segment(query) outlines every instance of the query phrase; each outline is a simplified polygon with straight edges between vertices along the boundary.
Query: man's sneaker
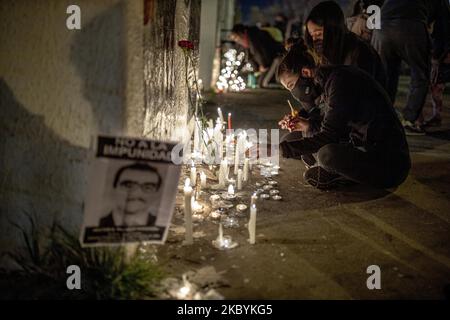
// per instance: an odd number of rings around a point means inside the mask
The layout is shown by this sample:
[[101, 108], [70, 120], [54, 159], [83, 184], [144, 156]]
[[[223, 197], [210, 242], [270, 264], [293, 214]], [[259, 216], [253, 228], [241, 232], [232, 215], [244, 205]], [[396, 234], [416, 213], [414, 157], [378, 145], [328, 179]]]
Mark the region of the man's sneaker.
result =
[[426, 132], [419, 126], [409, 121], [405, 121], [404, 120], [403, 125], [405, 132], [405, 134], [409, 136], [422, 136], [426, 134]]
[[331, 173], [319, 166], [308, 169], [303, 175], [306, 182], [314, 187], [319, 189], [326, 190], [336, 187], [336, 186], [349, 183], [350, 181], [339, 175]]
[[309, 169], [315, 165], [316, 165], [316, 160], [312, 154], [308, 154], [306, 155], [302, 155], [301, 158], [306, 168]]

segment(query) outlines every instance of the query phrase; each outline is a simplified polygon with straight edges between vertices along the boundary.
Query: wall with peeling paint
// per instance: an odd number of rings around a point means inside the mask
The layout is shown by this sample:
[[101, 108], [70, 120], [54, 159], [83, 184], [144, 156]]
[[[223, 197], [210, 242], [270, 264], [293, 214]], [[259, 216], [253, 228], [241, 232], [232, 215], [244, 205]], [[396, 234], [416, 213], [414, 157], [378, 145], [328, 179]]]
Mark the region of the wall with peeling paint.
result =
[[[185, 58], [181, 49], [177, 46], [177, 41], [186, 39], [194, 42], [196, 48], [193, 53], [193, 57], [198, 57], [198, 50], [200, 22], [200, 10], [201, 4], [200, 0], [153, 0], [148, 12], [149, 22], [144, 28], [144, 83], [146, 116], [144, 134], [148, 137], [178, 141], [183, 138], [186, 121], [186, 114], [190, 114], [187, 97], [188, 93], [185, 74]], [[188, 79], [192, 78], [192, 74], [188, 74]], [[156, 69], [155, 66], [163, 66]], [[189, 69], [192, 73], [194, 70]]]
[[[68, 0], [6, 0], [0, 2], [0, 125], [0, 253], [15, 248], [21, 241], [19, 234], [8, 221], [24, 222], [23, 213], [27, 212], [36, 216], [39, 223], [46, 226], [55, 218], [76, 231], [81, 223], [89, 163], [91, 138], [99, 133], [141, 136], [147, 131], [147, 136], [160, 137], [174, 137], [173, 132], [186, 126], [187, 106], [187, 96], [182, 83], [178, 80], [181, 69], [181, 51], [176, 48], [176, 40], [189, 34], [189, 15], [184, 10], [190, 7], [191, 1], [180, 0], [174, 1], [176, 6], [175, 20], [171, 47], [176, 59], [172, 65], [156, 63], [149, 65], [147, 60], [147, 70], [158, 73], [169, 71], [176, 78], [171, 85], [172, 97], [163, 96], [158, 90], [153, 92], [144, 86], [144, 28], [152, 25], [154, 21], [144, 26], [144, 0], [76, 0], [81, 9], [81, 30], [67, 30], [66, 25], [66, 8], [73, 2]], [[150, 103], [143, 98], [149, 92], [156, 103]], [[155, 45], [154, 50], [167, 50]], [[167, 83], [159, 87], [166, 91]], [[151, 42], [146, 49], [152, 48]], [[169, 97], [171, 102], [165, 102]]]

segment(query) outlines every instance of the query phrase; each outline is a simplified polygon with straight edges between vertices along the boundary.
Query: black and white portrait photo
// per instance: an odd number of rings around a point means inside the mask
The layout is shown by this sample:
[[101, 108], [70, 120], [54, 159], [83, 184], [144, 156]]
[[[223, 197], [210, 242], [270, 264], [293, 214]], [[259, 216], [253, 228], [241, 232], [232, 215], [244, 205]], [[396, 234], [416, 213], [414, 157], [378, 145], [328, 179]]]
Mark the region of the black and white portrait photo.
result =
[[180, 171], [180, 167], [172, 163], [170, 159], [172, 144], [140, 139], [109, 137], [98, 137], [97, 154], [91, 168], [88, 193], [86, 204], [83, 229], [81, 235], [81, 243], [85, 246], [111, 245], [125, 243], [139, 242], [164, 243], [167, 233], [175, 203], [175, 198]]
[[114, 181], [112, 185], [112, 197], [111, 202], [115, 205], [106, 216], [101, 217], [99, 221], [99, 227], [114, 227], [119, 226], [123, 227], [132, 226], [154, 226], [156, 221], [160, 197], [160, 188], [162, 184], [162, 177], [156, 168], [145, 163], [135, 163], [118, 168], [114, 176]]

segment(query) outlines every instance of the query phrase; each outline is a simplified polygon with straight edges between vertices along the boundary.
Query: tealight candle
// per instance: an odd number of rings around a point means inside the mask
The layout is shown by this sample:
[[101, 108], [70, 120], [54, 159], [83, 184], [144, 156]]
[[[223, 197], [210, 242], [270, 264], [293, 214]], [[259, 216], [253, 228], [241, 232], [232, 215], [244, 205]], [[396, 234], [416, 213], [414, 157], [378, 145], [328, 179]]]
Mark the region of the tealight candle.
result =
[[264, 193], [260, 195], [260, 198], [264, 199], [268, 199], [271, 197], [269, 196], [271, 195], [267, 194]]
[[209, 217], [216, 220], [221, 218], [221, 213], [223, 213], [219, 210], [214, 210], [216, 211], [212, 211], [209, 216], [211, 216]]

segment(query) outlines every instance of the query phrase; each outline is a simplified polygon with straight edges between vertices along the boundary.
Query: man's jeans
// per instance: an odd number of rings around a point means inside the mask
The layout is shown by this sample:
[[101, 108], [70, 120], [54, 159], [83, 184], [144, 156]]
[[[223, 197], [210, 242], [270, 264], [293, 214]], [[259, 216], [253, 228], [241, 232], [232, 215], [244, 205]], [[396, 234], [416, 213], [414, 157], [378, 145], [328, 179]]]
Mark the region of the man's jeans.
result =
[[370, 152], [364, 152], [350, 144], [328, 144], [320, 149], [317, 154], [318, 164], [326, 170], [332, 173], [340, 175], [348, 179], [359, 183], [381, 188], [390, 188], [398, 186], [407, 178], [411, 165], [409, 154], [405, 153], [379, 150]]
[[423, 23], [407, 20], [391, 20], [382, 22], [381, 30], [374, 30], [372, 40], [372, 44], [379, 54], [386, 69], [387, 77], [387, 91], [393, 103], [397, 92], [400, 69], [402, 60], [408, 64], [411, 70], [411, 80], [408, 98], [403, 114], [404, 118], [412, 122], [416, 121], [421, 113], [426, 99], [429, 85], [431, 58], [431, 47], [429, 35], [425, 25]]

